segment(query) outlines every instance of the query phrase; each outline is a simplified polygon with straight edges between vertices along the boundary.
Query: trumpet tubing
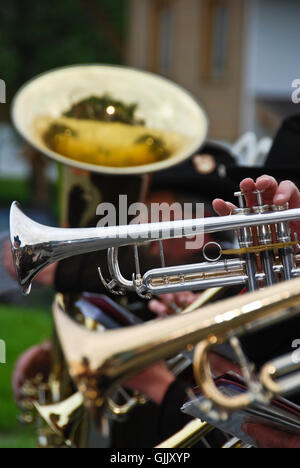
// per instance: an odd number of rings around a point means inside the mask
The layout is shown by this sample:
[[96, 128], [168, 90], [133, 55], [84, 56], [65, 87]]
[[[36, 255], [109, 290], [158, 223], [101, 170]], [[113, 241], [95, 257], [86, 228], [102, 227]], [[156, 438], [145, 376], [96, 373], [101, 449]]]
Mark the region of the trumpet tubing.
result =
[[[300, 380], [299, 376], [296, 372], [300, 367], [300, 362], [299, 358], [295, 356], [295, 352], [275, 359], [271, 362], [267, 363], [263, 368], [261, 372], [261, 380], [265, 388], [269, 390], [272, 394], [286, 394], [293, 393], [300, 390]], [[281, 377], [287, 374], [292, 374], [282, 379]]]
[[[216, 428], [198, 419], [192, 421], [185, 426], [182, 430], [175, 434], [165, 441], [154, 448], [159, 449], [173, 449], [178, 448], [182, 449], [187, 448], [193, 448], [197, 444], [210, 433]], [[251, 446], [236, 438], [233, 438], [225, 444], [222, 448], [252, 448]]]
[[50, 405], [42, 405], [36, 401], [32, 402], [38, 413], [53, 431], [55, 433], [66, 441], [66, 446], [72, 446], [73, 435], [79, 424], [84, 416], [83, 403], [83, 398], [82, 394], [78, 392], [64, 401]]
[[300, 298], [300, 279], [295, 279], [270, 288], [241, 296], [237, 298], [226, 300], [190, 313], [131, 327], [124, 330], [107, 331], [101, 334], [84, 329], [74, 322], [64, 313], [62, 299], [58, 294], [54, 308], [54, 316], [57, 329], [70, 370], [70, 374], [85, 397], [87, 405], [95, 408], [103, 406], [106, 398], [116, 386], [156, 362], [167, 358], [208, 339], [211, 344], [223, 343], [228, 337], [248, 331], [250, 327], [262, 322], [267, 325], [269, 320], [281, 320], [290, 316], [289, 308], [299, 304]]
[[[297, 243], [291, 241], [291, 234], [288, 227], [288, 222], [300, 220], [300, 209], [282, 210], [243, 212], [232, 216], [124, 226], [78, 229], [49, 228], [32, 221], [21, 210], [19, 204], [15, 202], [11, 208], [10, 223], [11, 241], [18, 279], [25, 294], [30, 292], [32, 281], [41, 270], [53, 263], [77, 255], [109, 249], [109, 264], [113, 280], [106, 285], [114, 293], [116, 286], [120, 288], [119, 293], [123, 293], [128, 290], [135, 290], [140, 294], [160, 294], [185, 290], [201, 290], [211, 287], [219, 287], [240, 284], [247, 284], [249, 290], [256, 290], [258, 281], [270, 286], [277, 282], [276, 276], [281, 275], [283, 279], [290, 279], [300, 275], [293, 252], [293, 246]], [[241, 260], [214, 261], [202, 264], [191, 265], [170, 269], [165, 267], [146, 273], [143, 278], [138, 271], [133, 281], [127, 281], [122, 276], [117, 261], [117, 249], [122, 246], [137, 245], [150, 242], [211, 233], [238, 229], [241, 249], [230, 251], [234, 254], [242, 256]], [[259, 246], [254, 246], [250, 234], [250, 227], [259, 229]], [[270, 232], [272, 224], [276, 226], [278, 242], [274, 243], [270, 242]], [[259, 253], [262, 257], [263, 271], [257, 271], [254, 259]], [[274, 248], [279, 251], [279, 260], [274, 258]]]
[[160, 449], [192, 448], [199, 442], [207, 435], [215, 429], [214, 427], [205, 422], [198, 420], [194, 420], [185, 426], [182, 430], [175, 434], [171, 437], [154, 448]]
[[[12, 205], [10, 224], [12, 248], [19, 282], [25, 294], [29, 293], [33, 279], [42, 269], [54, 262], [78, 255], [107, 249], [109, 270], [112, 277], [110, 282], [106, 282], [99, 268], [100, 277], [109, 290], [119, 295], [133, 290], [143, 297], [187, 290], [219, 289], [226, 286], [245, 285], [250, 294], [200, 309], [190, 313], [121, 330], [107, 331], [101, 334], [84, 329], [64, 313], [63, 298], [58, 294], [54, 307], [54, 316], [57, 330], [69, 367], [71, 376], [84, 396], [87, 405], [95, 410], [102, 409], [112, 391], [129, 378], [158, 361], [167, 359], [196, 346], [195, 375], [202, 387], [205, 395], [214, 402], [217, 408], [222, 408], [228, 412], [246, 407], [256, 401], [269, 403], [273, 397], [299, 388], [299, 378], [291, 373], [300, 370], [300, 363], [288, 360], [267, 364], [261, 373], [259, 386], [248, 380], [249, 391], [240, 396], [229, 398], [220, 393], [212, 380], [208, 357], [212, 347], [258, 326], [267, 326], [277, 320], [288, 318], [293, 311], [287, 310], [300, 302], [300, 256], [295, 254], [294, 247], [299, 247], [298, 238], [294, 241], [289, 222], [300, 221], [300, 209], [290, 209], [286, 206], [263, 205], [261, 192], [257, 193], [258, 204], [251, 209], [244, 206], [243, 194], [239, 192], [240, 208], [236, 209], [233, 216], [91, 229], [68, 229], [48, 228], [32, 221], [24, 214], [16, 202]], [[166, 267], [162, 247], [162, 240], [199, 235], [230, 230], [237, 231], [239, 249], [221, 250], [218, 258], [207, 262], [170, 268]], [[162, 268], [149, 271], [142, 277], [139, 264], [138, 245], [155, 241], [160, 243]], [[134, 245], [136, 272], [131, 281], [125, 279], [122, 275], [118, 260], [118, 248]], [[238, 256], [221, 260], [222, 254]], [[256, 291], [262, 286], [271, 286], [265, 290]]]

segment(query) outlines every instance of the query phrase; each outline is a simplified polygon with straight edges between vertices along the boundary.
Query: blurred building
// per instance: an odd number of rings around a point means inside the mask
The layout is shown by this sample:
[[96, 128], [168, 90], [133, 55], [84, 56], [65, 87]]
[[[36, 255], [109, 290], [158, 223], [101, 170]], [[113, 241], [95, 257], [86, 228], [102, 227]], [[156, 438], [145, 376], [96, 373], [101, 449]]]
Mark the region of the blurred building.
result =
[[299, 20], [300, 16], [300, 2], [295, 0], [216, 0], [129, 0], [129, 39], [127, 61], [130, 65], [164, 75], [177, 82], [192, 92], [201, 102], [209, 115], [211, 123], [211, 137], [234, 141], [244, 130], [254, 130], [258, 133], [273, 133], [284, 116], [298, 112], [297, 106], [291, 102], [292, 82], [300, 76], [300, 65], [298, 47], [300, 36]]

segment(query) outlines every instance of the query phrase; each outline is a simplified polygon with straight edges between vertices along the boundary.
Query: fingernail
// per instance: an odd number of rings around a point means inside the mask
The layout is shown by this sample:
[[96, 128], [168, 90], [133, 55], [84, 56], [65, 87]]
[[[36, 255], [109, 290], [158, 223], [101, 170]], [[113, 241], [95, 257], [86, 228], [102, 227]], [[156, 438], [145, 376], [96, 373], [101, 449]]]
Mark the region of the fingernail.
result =
[[275, 198], [275, 202], [281, 202], [286, 201], [286, 195], [282, 194], [278, 194]]

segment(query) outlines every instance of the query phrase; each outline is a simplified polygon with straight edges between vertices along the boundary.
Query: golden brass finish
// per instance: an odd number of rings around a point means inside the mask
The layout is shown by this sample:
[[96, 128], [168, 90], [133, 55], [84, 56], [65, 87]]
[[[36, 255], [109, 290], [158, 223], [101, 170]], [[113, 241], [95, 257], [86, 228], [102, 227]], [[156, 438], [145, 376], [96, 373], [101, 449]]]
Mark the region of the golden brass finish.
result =
[[147, 397], [143, 395], [142, 395], [137, 392], [138, 393], [134, 394], [132, 398], [128, 399], [128, 400], [125, 404], [121, 405], [119, 405], [114, 401], [110, 398], [107, 399], [107, 405], [109, 409], [113, 414], [115, 416], [124, 416], [128, 415], [130, 411], [136, 407], [138, 405], [145, 405], [148, 401]]
[[287, 309], [298, 304], [300, 300], [300, 279], [295, 279], [263, 290], [211, 305], [186, 315], [180, 315], [120, 330], [108, 331], [100, 334], [87, 331], [72, 321], [63, 311], [62, 296], [57, 296], [54, 311], [54, 317], [57, 329], [69, 367], [71, 375], [85, 398], [87, 406], [95, 408], [102, 407], [106, 398], [115, 387], [140, 371], [158, 361], [177, 354], [189, 345], [194, 345], [210, 336], [213, 342], [218, 343], [223, 342], [233, 334], [239, 334], [248, 330], [250, 325], [261, 324], [264, 320], [266, 327], [270, 319], [283, 319], [291, 315]]
[[208, 424], [197, 419], [188, 424], [180, 431], [156, 447], [154, 447], [158, 449], [181, 448], [191, 448], [195, 446], [201, 439], [214, 430], [214, 427]]
[[259, 245], [251, 247], [245, 248], [226, 250], [221, 250], [222, 255], [244, 255], [250, 253], [258, 253], [267, 251], [271, 251], [279, 249], [283, 249], [285, 248], [298, 246], [296, 241], [291, 241], [293, 242], [277, 243], [265, 245]]
[[226, 289], [222, 287], [217, 287], [219, 288], [214, 288], [208, 289], [202, 293], [200, 297], [189, 306], [180, 313], [183, 314], [187, 314], [194, 311], [207, 304], [214, 299], [218, 297], [220, 293]]
[[79, 391], [66, 400], [56, 404], [44, 406], [39, 404], [37, 401], [32, 403], [40, 415], [52, 430], [59, 435], [63, 435], [66, 441], [72, 439], [72, 433], [77, 426], [75, 423], [80, 421], [83, 415], [84, 408], [83, 407], [83, 396]]
[[274, 381], [274, 379], [276, 375], [276, 369], [273, 365], [272, 363], [267, 363], [262, 370], [261, 377], [264, 386], [268, 389], [275, 395], [280, 395], [282, 389], [280, 385]]
[[212, 339], [210, 340], [205, 340], [196, 347], [194, 359], [194, 373], [197, 384], [202, 388], [204, 394], [208, 397], [213, 400], [216, 405], [231, 411], [241, 409], [249, 406], [253, 400], [253, 395], [248, 393], [234, 397], [227, 397], [218, 390], [212, 377], [208, 358], [210, 350], [217, 344], [217, 339]]
[[251, 445], [244, 442], [236, 438], [233, 438], [225, 444], [222, 448], [225, 449], [248, 449], [253, 448]]

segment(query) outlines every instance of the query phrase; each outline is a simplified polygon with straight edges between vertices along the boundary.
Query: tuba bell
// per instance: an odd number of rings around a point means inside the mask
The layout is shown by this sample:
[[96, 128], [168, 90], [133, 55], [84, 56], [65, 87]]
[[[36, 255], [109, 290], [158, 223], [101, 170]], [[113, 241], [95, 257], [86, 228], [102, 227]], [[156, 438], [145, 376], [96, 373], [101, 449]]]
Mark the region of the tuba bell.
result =
[[[144, 199], [149, 186], [150, 174], [168, 168], [185, 161], [202, 145], [207, 135], [208, 123], [205, 113], [199, 105], [185, 90], [165, 79], [151, 74], [129, 68], [99, 65], [66, 67], [48, 72], [27, 83], [18, 93], [14, 100], [12, 108], [12, 119], [17, 130], [28, 143], [39, 152], [60, 164], [60, 172], [63, 183], [60, 190], [61, 208], [61, 225], [65, 227], [82, 228], [91, 225], [98, 203], [115, 201], [117, 192], [127, 194], [130, 202], [136, 202]], [[119, 106], [121, 101], [130, 112], [137, 106], [136, 127], [145, 122], [144, 128], [136, 128], [140, 141], [153, 127], [153, 136], [167, 134], [180, 143], [167, 157], [152, 161], [146, 158], [143, 164], [122, 165], [118, 163], [113, 166], [92, 162], [84, 155], [65, 154], [66, 146], [63, 151], [48, 145], [44, 135], [49, 135], [49, 128], [44, 125], [65, 125], [67, 120], [63, 115], [79, 102], [92, 96], [99, 98], [107, 96]], [[11, 217], [11, 225], [13, 252], [18, 280], [25, 295], [30, 292], [32, 279], [46, 266], [65, 257], [56, 253], [52, 259], [50, 253], [52, 241], [43, 245], [39, 251], [33, 246], [41, 234], [38, 225], [34, 226], [21, 213], [16, 203], [12, 208]], [[56, 391], [51, 405], [44, 405], [42, 401], [33, 403], [43, 419], [63, 438], [71, 432], [73, 409], [77, 404], [76, 397], [67, 390], [61, 389], [59, 397]], [[53, 361], [52, 380], [56, 382], [55, 388], [60, 377], [56, 369], [63, 367], [62, 358], [58, 348], [55, 356], [61, 356]], [[72, 195], [76, 190], [83, 193], [81, 202], [88, 206], [85, 213], [78, 213]], [[77, 139], [68, 139], [69, 128], [65, 135], [59, 135], [61, 144], [71, 142], [78, 150], [83, 143]], [[107, 104], [105, 111], [105, 121], [114, 123], [114, 106]], [[35, 239], [30, 241], [23, 250], [23, 234], [29, 235], [29, 230]], [[119, 150], [115, 144], [116, 135], [106, 142], [117, 154]], [[82, 122], [68, 120], [80, 134]], [[143, 397], [127, 401], [129, 407], [143, 401]], [[74, 256], [87, 251], [75, 249], [67, 242]], [[111, 400], [112, 411], [127, 411], [126, 407], [116, 407]], [[51, 421], [53, 417], [57, 420], [55, 427]], [[146, 138], [146, 144], [152, 139]], [[55, 340], [55, 347], [60, 347]], [[145, 89], [150, 90], [145, 95]]]

